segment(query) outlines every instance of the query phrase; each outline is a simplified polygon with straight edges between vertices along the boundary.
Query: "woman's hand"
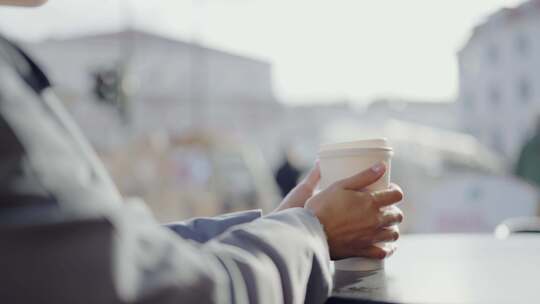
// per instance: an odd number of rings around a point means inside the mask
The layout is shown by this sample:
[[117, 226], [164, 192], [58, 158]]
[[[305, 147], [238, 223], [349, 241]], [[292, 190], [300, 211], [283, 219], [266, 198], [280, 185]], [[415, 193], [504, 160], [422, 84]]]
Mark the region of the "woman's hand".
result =
[[307, 200], [311, 198], [319, 182], [320, 178], [320, 170], [318, 162], [316, 162], [315, 166], [311, 169], [307, 176], [292, 190], [291, 190], [280, 204], [273, 212], [278, 212], [285, 209], [299, 207], [303, 208]]
[[375, 182], [384, 175], [386, 167], [381, 163], [356, 175], [337, 182], [310, 198], [305, 206], [317, 217], [323, 226], [328, 240], [331, 258], [335, 260], [350, 257], [364, 257], [382, 259], [389, 255], [393, 252], [392, 246], [378, 247], [373, 245], [382, 242], [391, 242], [397, 240], [399, 232], [395, 226], [403, 220], [403, 213], [396, 207], [389, 207], [401, 201], [403, 197], [401, 189], [396, 185], [392, 185], [389, 189], [373, 192], [368, 192], [363, 189]]

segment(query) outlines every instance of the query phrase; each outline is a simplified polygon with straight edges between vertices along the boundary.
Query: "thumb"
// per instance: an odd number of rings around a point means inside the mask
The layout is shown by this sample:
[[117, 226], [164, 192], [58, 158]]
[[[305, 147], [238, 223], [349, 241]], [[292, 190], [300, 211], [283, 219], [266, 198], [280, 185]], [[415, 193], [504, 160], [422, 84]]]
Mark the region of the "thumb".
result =
[[280, 205], [276, 210], [277, 211], [283, 210], [288, 208], [299, 207], [303, 207], [305, 203], [313, 194], [313, 192], [317, 186], [320, 179], [320, 171], [319, 166], [317, 162], [304, 179], [286, 196]]
[[380, 162], [365, 170], [348, 178], [342, 180], [337, 182], [337, 184], [347, 190], [356, 190], [354, 191], [360, 190], [374, 183], [381, 178], [384, 174], [386, 170], [386, 166], [384, 163]]

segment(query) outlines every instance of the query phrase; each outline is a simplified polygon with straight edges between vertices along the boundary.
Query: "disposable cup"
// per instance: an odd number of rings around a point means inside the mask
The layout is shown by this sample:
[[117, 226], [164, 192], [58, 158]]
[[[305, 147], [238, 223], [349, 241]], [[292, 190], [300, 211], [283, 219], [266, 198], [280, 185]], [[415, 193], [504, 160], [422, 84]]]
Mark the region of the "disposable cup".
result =
[[[321, 179], [320, 186], [323, 189], [338, 181], [356, 174], [369, 168], [377, 163], [381, 162], [385, 164], [387, 169], [383, 177], [373, 184], [365, 188], [366, 191], [374, 191], [387, 189], [390, 183], [391, 159], [393, 155], [393, 150], [389, 145], [386, 139], [382, 138], [368, 139], [349, 142], [321, 145], [319, 155], [321, 174]], [[384, 268], [384, 261], [364, 258], [348, 258], [336, 262], [335, 265], [336, 270], [347, 271], [366, 271], [379, 270]], [[384, 246], [384, 244], [377, 244], [377, 246]]]

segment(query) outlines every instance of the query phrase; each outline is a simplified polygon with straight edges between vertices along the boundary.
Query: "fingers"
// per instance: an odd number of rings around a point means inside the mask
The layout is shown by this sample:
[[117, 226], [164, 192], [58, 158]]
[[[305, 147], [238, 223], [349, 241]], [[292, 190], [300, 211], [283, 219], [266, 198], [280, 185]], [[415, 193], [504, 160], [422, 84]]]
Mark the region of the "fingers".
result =
[[382, 228], [375, 234], [374, 239], [374, 243], [391, 242], [397, 241], [400, 235], [397, 226], [392, 226], [390, 227]]
[[336, 184], [347, 190], [353, 190], [355, 191], [360, 190], [374, 183], [381, 178], [384, 174], [386, 170], [386, 165], [382, 162], [376, 164], [370, 168], [350, 177], [340, 181]]
[[396, 185], [393, 184], [388, 190], [377, 191], [372, 193], [373, 200], [375, 205], [380, 208], [383, 207], [395, 204], [399, 202], [403, 199], [403, 193], [400, 187]]
[[397, 245], [393, 244], [384, 244], [386, 245], [380, 247], [374, 245], [369, 247], [365, 249], [360, 250], [358, 254], [360, 257], [364, 257], [369, 258], [382, 260], [390, 256], [396, 251], [397, 247]]
[[316, 188], [320, 180], [321, 176], [320, 171], [320, 167], [318, 161], [317, 161], [314, 166], [310, 171], [308, 174], [301, 183], [303, 186], [312, 191]]
[[403, 220], [403, 214], [402, 212], [399, 208], [395, 207], [394, 208], [390, 208], [383, 210], [383, 214], [380, 221], [380, 227], [387, 227], [396, 225], [402, 222]]

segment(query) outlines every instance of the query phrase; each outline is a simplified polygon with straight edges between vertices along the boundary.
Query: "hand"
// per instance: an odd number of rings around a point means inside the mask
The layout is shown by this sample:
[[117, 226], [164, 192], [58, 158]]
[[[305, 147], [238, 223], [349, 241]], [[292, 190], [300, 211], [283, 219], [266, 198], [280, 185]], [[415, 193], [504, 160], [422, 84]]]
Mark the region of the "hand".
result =
[[311, 198], [320, 180], [320, 170], [318, 162], [316, 162], [314, 167], [310, 171], [306, 177], [292, 190], [291, 190], [280, 204], [273, 212], [278, 212], [290, 208], [300, 207], [303, 208], [307, 200]]
[[356, 175], [337, 182], [310, 198], [304, 207], [310, 209], [319, 220], [324, 228], [328, 241], [331, 258], [335, 260], [350, 257], [364, 257], [382, 259], [394, 252], [392, 248], [373, 246], [377, 243], [395, 241], [399, 236], [399, 232], [394, 226], [403, 221], [403, 213], [396, 207], [388, 208], [403, 199], [403, 193], [397, 185], [391, 185], [390, 189], [373, 192], [368, 192], [363, 189], [375, 182], [384, 175], [386, 167], [381, 163]]

